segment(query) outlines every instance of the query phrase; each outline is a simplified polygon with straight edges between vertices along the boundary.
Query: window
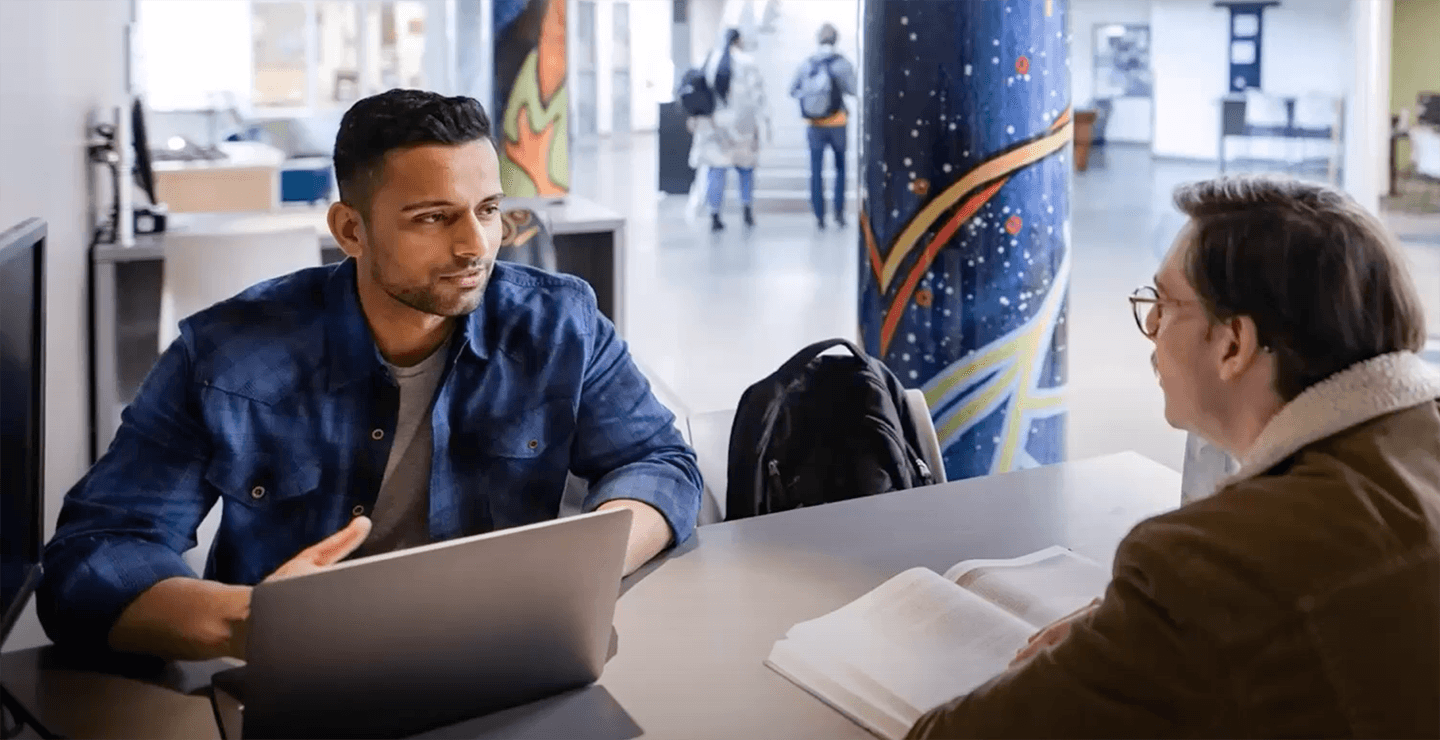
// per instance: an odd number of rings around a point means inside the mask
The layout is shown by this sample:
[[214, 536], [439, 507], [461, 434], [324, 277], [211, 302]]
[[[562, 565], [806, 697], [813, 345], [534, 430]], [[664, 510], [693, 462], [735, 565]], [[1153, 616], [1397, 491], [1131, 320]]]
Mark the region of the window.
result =
[[318, 107], [347, 106], [359, 99], [359, 26], [355, 3], [346, 1], [328, 0], [316, 4], [317, 53], [317, 103]]
[[257, 107], [279, 107], [302, 106], [307, 104], [307, 8], [303, 2], [267, 2], [253, 4], [252, 9], [252, 26], [254, 78], [252, 103]]
[[422, 88], [427, 87], [423, 69], [423, 62], [425, 47], [425, 8], [423, 2], [411, 0], [379, 3], [381, 30], [379, 65], [380, 79], [380, 90], [402, 87]]
[[428, 20], [443, 24], [444, 18], [427, 19], [424, 0], [252, 0], [253, 70], [251, 101], [256, 110], [318, 110], [346, 108], [359, 98], [397, 87], [428, 87], [424, 64]]

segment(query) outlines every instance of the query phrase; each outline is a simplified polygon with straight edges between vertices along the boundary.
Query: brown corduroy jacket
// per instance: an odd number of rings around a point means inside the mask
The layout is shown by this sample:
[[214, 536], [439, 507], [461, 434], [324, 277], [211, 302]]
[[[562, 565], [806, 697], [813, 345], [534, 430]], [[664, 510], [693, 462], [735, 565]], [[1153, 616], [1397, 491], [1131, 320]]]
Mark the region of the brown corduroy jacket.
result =
[[966, 695], [930, 711], [911, 729], [910, 738], [1007, 737], [1440, 737], [1440, 554], [1422, 503], [1440, 498], [1440, 374], [1412, 354], [1399, 353], [1365, 361], [1303, 392], [1269, 423], [1235, 476], [1222, 483], [1217, 493], [1136, 525], [1118, 548], [1111, 583], [1098, 609], [1075, 624], [1066, 640]]

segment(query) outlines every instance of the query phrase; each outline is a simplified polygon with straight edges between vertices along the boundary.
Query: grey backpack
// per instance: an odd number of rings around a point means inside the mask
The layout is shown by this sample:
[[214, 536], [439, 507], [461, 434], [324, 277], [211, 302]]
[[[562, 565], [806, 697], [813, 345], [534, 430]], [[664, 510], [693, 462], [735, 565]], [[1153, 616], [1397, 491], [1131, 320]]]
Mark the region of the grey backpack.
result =
[[832, 56], [823, 60], [812, 60], [794, 95], [799, 101], [802, 116], [810, 120], [822, 119], [832, 115], [840, 109], [842, 104], [842, 93], [830, 67], [838, 57]]

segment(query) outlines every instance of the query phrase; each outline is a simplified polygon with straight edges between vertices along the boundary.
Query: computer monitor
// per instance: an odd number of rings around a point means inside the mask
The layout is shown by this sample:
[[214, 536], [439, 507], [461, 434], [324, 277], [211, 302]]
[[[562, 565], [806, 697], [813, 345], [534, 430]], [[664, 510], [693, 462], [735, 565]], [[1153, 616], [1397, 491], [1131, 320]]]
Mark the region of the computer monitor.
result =
[[[140, 98], [136, 97], [133, 102], [130, 113], [135, 163], [134, 173], [137, 184], [144, 190], [152, 205], [160, 205], [156, 194], [155, 181], [152, 165], [151, 151], [146, 128], [146, 118]], [[125, 142], [117, 142], [115, 146], [123, 146]]]
[[44, 388], [45, 354], [44, 286], [46, 222], [32, 218], [0, 234], [0, 555], [0, 615], [0, 643], [6, 638], [40, 579], [40, 552], [43, 544], [44, 449]]

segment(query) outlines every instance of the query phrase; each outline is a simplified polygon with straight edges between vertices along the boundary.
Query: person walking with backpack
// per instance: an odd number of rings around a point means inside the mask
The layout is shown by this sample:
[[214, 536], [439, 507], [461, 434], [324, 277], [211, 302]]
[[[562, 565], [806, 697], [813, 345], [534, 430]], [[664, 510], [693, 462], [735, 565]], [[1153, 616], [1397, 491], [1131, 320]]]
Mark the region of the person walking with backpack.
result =
[[707, 200], [711, 213], [713, 231], [723, 230], [724, 224], [720, 216], [728, 171], [731, 167], [738, 171], [740, 194], [746, 226], [753, 226], [754, 170], [758, 162], [762, 131], [767, 142], [771, 139], [771, 126], [761, 72], [753, 57], [741, 49], [741, 34], [736, 28], [724, 30], [720, 45], [709, 54], [701, 70], [692, 70], [682, 83], [681, 104], [691, 114], [694, 137], [690, 157], [690, 166], [707, 171]]
[[852, 64], [834, 49], [839, 35], [833, 24], [825, 23], [818, 32], [819, 49], [798, 68], [790, 89], [791, 96], [798, 99], [802, 115], [811, 123], [807, 133], [811, 163], [811, 202], [820, 228], [825, 228], [825, 207], [823, 191], [823, 165], [825, 148], [830, 148], [833, 153], [835, 168], [834, 201], [835, 222], [841, 227], [845, 227], [845, 167], [848, 115], [844, 100], [845, 95], [857, 96], [855, 73]]

